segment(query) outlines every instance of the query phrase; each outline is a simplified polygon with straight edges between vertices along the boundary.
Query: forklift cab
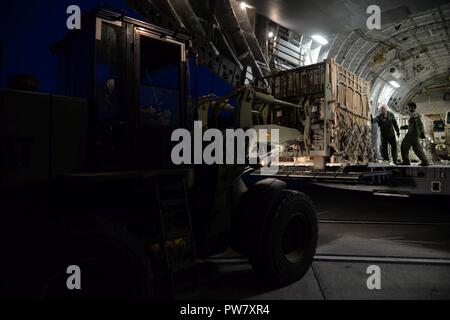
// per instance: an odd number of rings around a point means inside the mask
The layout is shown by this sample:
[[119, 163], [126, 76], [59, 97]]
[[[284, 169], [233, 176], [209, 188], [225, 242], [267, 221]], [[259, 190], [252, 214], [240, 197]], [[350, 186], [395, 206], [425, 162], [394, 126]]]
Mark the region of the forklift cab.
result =
[[159, 28], [105, 9], [98, 9], [84, 17], [81, 30], [74, 31], [54, 46], [53, 51], [58, 55], [60, 94], [87, 98], [91, 104], [90, 125], [89, 171], [142, 170], [170, 168], [171, 134], [175, 128], [185, 128], [187, 124], [187, 76], [186, 51], [189, 44], [189, 36], [184, 34], [173, 35], [172, 31]]
[[[79, 31], [72, 32], [53, 47], [59, 62], [61, 94], [87, 98], [91, 105], [88, 162], [90, 167], [85, 170], [96, 178], [95, 173], [106, 174], [116, 180], [123, 176], [128, 177], [127, 172], [137, 172], [138, 177], [147, 176], [149, 172], [167, 179], [167, 175], [177, 174], [180, 179], [185, 179], [191, 196], [190, 202], [193, 222], [196, 226], [199, 247], [203, 244], [208, 247], [202, 251], [210, 251], [209, 247], [216, 247], [212, 238], [218, 238], [220, 250], [230, 224], [230, 213], [235, 204], [231, 199], [234, 195], [233, 190], [237, 174], [234, 167], [223, 169], [233, 173], [227, 176], [215, 166], [193, 168], [177, 167], [172, 163], [171, 154], [175, 142], [170, 141], [173, 130], [180, 128], [191, 129], [193, 125], [193, 112], [189, 108], [187, 53], [190, 43], [190, 36], [139, 21], [109, 10], [98, 9], [82, 20], [84, 24]], [[80, 175], [71, 175], [71, 179], [80, 180]], [[158, 192], [147, 192], [144, 198]]]

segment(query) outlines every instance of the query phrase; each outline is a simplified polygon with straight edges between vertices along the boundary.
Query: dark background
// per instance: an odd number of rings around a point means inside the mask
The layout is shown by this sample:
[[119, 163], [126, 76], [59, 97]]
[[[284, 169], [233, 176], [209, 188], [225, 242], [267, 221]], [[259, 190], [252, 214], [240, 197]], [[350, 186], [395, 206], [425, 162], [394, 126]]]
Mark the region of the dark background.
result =
[[[0, 22], [2, 26], [0, 30], [0, 88], [6, 88], [10, 85], [8, 79], [11, 74], [25, 74], [34, 75], [39, 81], [38, 92], [57, 93], [57, 58], [50, 53], [49, 47], [57, 41], [61, 40], [69, 31], [66, 26], [67, 19], [70, 15], [66, 13], [67, 7], [71, 5], [78, 5], [82, 12], [87, 12], [98, 6], [103, 5], [124, 11], [127, 16], [142, 20], [144, 19], [128, 5], [125, 0], [39, 0], [8, 0], [2, 3], [2, 10], [0, 10]], [[209, 94], [213, 92], [219, 95], [226, 95], [232, 90], [231, 86], [204, 67], [194, 69], [191, 60], [191, 87], [193, 96]]]
[[8, 87], [8, 75], [16, 73], [31, 74], [37, 77], [40, 83], [38, 91], [56, 93], [56, 83], [57, 63], [56, 59], [49, 51], [49, 46], [63, 38], [68, 31], [66, 21], [69, 16], [66, 12], [67, 7], [71, 5], [78, 5], [82, 12], [87, 11], [102, 4], [126, 11], [128, 16], [140, 18], [123, 0], [63, 0], [53, 1], [45, 0], [41, 1], [33, 0], [9, 0], [2, 2], [2, 7], [0, 11], [0, 19], [2, 26], [0, 30], [0, 87]]

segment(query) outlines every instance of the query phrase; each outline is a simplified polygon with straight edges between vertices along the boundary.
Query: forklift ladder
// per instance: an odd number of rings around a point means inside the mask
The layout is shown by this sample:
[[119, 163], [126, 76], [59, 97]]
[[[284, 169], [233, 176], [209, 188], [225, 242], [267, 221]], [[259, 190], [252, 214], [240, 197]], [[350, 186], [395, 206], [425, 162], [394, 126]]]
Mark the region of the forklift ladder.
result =
[[[161, 288], [171, 299], [185, 298], [184, 292], [188, 290], [192, 293], [198, 291], [199, 279], [199, 274], [197, 260], [197, 256], [188, 199], [188, 194], [185, 177], [180, 175], [157, 175], [154, 180], [157, 202], [160, 239], [158, 246], [161, 249], [164, 267], [166, 271], [162, 279], [162, 285], [166, 288]], [[186, 288], [186, 280], [190, 284], [190, 288]]]

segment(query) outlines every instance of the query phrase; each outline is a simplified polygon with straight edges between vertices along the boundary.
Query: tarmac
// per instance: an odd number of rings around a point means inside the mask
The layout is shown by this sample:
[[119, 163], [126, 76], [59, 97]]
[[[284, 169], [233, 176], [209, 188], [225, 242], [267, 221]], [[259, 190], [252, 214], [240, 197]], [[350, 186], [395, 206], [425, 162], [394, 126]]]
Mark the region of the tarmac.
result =
[[[316, 190], [310, 194], [317, 207], [319, 223], [319, 240], [316, 257], [310, 270], [302, 280], [290, 286], [275, 290], [267, 290], [254, 273], [246, 259], [229, 250], [224, 254], [203, 262], [201, 266], [202, 282], [200, 295], [196, 298], [218, 300], [231, 299], [270, 300], [380, 300], [384, 299], [405, 300], [429, 300], [450, 299], [450, 202], [449, 198], [416, 198], [402, 199], [382, 198], [353, 192], [330, 190]], [[367, 268], [372, 265], [380, 266], [381, 275], [381, 290], [370, 290], [367, 285], [368, 277]]]

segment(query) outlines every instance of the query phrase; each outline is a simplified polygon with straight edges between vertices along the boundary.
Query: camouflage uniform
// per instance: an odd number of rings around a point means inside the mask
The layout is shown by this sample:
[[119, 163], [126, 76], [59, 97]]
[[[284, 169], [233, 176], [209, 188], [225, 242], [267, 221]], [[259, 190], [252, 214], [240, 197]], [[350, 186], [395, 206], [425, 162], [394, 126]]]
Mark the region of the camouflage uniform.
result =
[[394, 163], [397, 163], [398, 152], [397, 149], [397, 143], [395, 135], [395, 131], [399, 136], [400, 130], [398, 124], [395, 117], [393, 113], [387, 112], [386, 118], [382, 115], [377, 116], [376, 118], [372, 120], [372, 123], [377, 123], [380, 129], [381, 141], [381, 152], [385, 161], [389, 161], [389, 157], [388, 148], [389, 144], [391, 147], [391, 152]]
[[429, 162], [426, 156], [420, 143], [419, 139], [425, 139], [425, 133], [422, 121], [421, 116], [418, 112], [414, 112], [409, 119], [408, 126], [408, 132], [405, 137], [401, 145], [401, 150], [403, 162], [405, 164], [410, 164], [409, 156], [409, 152], [412, 147], [417, 157], [421, 160], [422, 164], [427, 165]]

